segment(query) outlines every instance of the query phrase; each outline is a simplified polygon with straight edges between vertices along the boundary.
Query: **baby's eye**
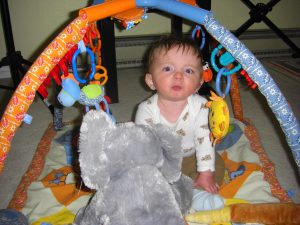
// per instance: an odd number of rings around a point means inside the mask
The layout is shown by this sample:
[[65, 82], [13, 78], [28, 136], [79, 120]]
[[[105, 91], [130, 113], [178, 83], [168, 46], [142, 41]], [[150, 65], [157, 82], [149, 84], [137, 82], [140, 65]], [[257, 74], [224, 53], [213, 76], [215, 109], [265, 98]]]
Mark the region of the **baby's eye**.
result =
[[194, 70], [190, 68], [186, 68], [185, 71], [186, 74], [194, 74]]
[[172, 67], [170, 66], [166, 66], [162, 68], [162, 71], [167, 72], [168, 72], [172, 71]]

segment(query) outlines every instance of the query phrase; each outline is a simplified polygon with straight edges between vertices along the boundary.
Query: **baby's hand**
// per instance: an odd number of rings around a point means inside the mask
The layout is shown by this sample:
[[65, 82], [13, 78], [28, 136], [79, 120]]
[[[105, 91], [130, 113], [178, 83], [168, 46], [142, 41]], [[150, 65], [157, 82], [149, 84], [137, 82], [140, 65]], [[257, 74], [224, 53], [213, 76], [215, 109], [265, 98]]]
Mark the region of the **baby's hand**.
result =
[[196, 187], [198, 186], [202, 188], [208, 192], [216, 194], [217, 193], [219, 189], [219, 185], [214, 181], [214, 172], [208, 171], [202, 171], [204, 172], [199, 172], [199, 173], [194, 183], [194, 187]]

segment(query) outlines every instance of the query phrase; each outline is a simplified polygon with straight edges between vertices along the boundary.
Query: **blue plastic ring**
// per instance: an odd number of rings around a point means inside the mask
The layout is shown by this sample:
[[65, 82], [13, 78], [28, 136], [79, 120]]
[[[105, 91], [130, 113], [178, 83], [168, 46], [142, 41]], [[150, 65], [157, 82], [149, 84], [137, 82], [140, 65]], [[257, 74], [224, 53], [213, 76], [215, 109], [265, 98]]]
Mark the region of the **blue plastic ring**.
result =
[[[226, 72], [229, 70], [225, 67], [221, 68], [223, 69], [220, 69], [217, 75], [216, 80], [216, 91], [219, 96], [225, 96], [229, 93], [231, 84], [231, 75], [225, 75], [225, 71]], [[222, 92], [220, 86], [221, 86], [220, 83], [221, 77], [222, 75], [226, 76], [227, 80], [227, 84], [226, 86], [225, 93]]]
[[86, 50], [90, 57], [91, 61], [91, 68], [92, 70], [89, 76], [88, 80], [83, 79], [78, 76], [77, 67], [77, 58], [80, 53], [82, 53], [81, 49], [78, 48], [75, 52], [72, 57], [72, 68], [74, 76], [77, 81], [82, 84], [87, 84], [88, 82], [89, 81], [94, 79], [94, 74], [95, 76], [96, 70], [94, 54], [90, 48], [86, 47]]
[[[218, 47], [214, 48], [213, 52], [212, 50], [211, 59], [211, 64], [213, 68], [216, 72], [219, 72], [220, 70], [216, 64], [215, 59], [217, 54], [219, 50], [223, 48], [222, 44], [221, 46], [220, 44]], [[234, 69], [228, 70], [228, 68], [226, 72], [223, 72], [224, 75], [232, 75], [232, 74], [237, 72], [238, 71], [242, 68], [241, 64], [238, 64], [238, 65], [233, 68]]]
[[204, 47], [206, 39], [205, 38], [205, 33], [202, 28], [201, 26], [197, 25], [196, 25], [192, 33], [192, 37], [194, 41], [195, 40], [196, 32], [199, 30], [201, 30], [202, 38], [200, 47], [201, 51]]

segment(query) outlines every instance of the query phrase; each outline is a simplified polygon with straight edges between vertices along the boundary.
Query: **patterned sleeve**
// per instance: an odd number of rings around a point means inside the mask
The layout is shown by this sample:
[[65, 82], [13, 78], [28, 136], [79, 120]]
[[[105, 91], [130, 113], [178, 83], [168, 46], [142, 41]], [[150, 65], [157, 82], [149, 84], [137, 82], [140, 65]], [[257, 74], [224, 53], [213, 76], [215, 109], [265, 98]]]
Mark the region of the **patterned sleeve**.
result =
[[154, 123], [153, 118], [153, 112], [152, 112], [148, 102], [150, 100], [146, 100], [148, 101], [143, 102], [140, 104], [139, 104], [135, 117], [135, 122], [136, 124], [151, 125]]
[[210, 132], [208, 122], [208, 115], [209, 111], [208, 110], [205, 106], [205, 102], [200, 105], [200, 107], [195, 122], [195, 135], [194, 137], [197, 161], [197, 169], [199, 172], [204, 171], [215, 171], [215, 151], [209, 136]]

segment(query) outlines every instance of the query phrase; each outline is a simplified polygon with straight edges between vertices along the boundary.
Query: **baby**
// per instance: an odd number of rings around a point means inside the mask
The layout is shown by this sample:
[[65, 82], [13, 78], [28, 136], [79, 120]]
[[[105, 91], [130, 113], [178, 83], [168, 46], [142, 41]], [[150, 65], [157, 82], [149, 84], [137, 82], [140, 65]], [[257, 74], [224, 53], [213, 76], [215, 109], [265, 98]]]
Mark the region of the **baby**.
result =
[[212, 208], [219, 208], [223, 206], [223, 199], [215, 193], [218, 193], [219, 186], [214, 177], [215, 165], [215, 151], [209, 138], [208, 115], [208, 110], [204, 104], [208, 101], [197, 93], [203, 83], [202, 75], [203, 69], [201, 51], [195, 42], [190, 39], [171, 35], [163, 37], [158, 41], [153, 44], [148, 53], [148, 72], [145, 76], [145, 81], [148, 87], [156, 93], [147, 100], [141, 103], [138, 108], [135, 119], [136, 124], [144, 124], [148, 125], [160, 123], [166, 125], [182, 137], [182, 149], [184, 156], [182, 167], [182, 172], [193, 178], [195, 189], [194, 196], [201, 196], [209, 194], [210, 198], [217, 199], [217, 207], [213, 206]]

